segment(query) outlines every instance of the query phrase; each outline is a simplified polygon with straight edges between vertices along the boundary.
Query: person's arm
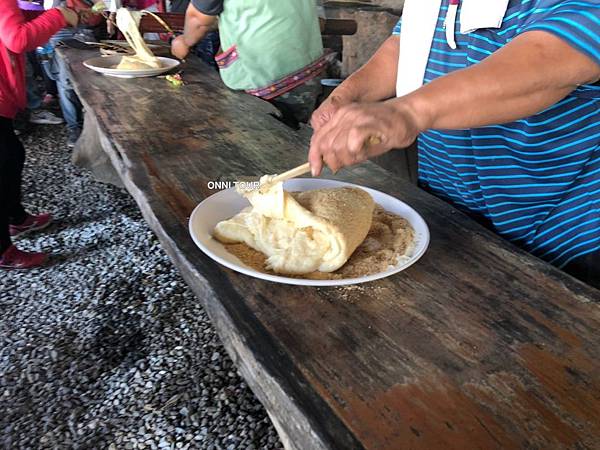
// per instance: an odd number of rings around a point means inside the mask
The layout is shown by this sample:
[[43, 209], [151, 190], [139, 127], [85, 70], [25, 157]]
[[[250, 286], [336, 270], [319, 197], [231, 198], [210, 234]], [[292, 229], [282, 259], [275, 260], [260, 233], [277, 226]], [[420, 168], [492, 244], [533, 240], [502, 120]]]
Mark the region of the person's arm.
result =
[[[320, 173], [323, 161], [334, 171], [344, 166], [360, 162], [394, 148], [405, 147], [416, 138], [419, 133], [428, 129], [464, 129], [510, 122], [536, 114], [559, 101], [580, 85], [592, 83], [600, 79], [600, 62], [585, 54], [553, 34], [543, 31], [531, 31], [522, 34], [478, 64], [438, 78], [406, 96], [379, 103], [355, 103], [342, 107], [329, 122], [313, 135], [309, 156], [314, 175]], [[363, 145], [372, 136], [378, 137], [382, 143], [369, 147]]]
[[515, 38], [512, 42], [478, 64], [437, 79], [394, 103], [401, 108], [406, 104], [419, 119], [419, 129], [453, 129], [472, 128], [510, 122], [536, 114], [561, 100], [580, 85], [593, 83], [600, 78], [600, 65], [555, 35], [540, 31], [532, 31]]
[[172, 41], [171, 50], [172, 54], [178, 58], [183, 59], [187, 56], [191, 48], [205, 37], [211, 31], [217, 29], [218, 20], [217, 16], [209, 15], [203, 13], [196, 8], [191, 1], [186, 11], [184, 29], [184, 33], [176, 38]]
[[313, 129], [317, 130], [327, 123], [341, 106], [354, 102], [371, 102], [389, 99], [395, 95], [396, 79], [399, 55], [399, 35], [392, 35], [385, 41], [367, 63], [350, 76], [331, 93], [327, 99], [312, 115], [311, 122]]
[[47, 11], [30, 21], [26, 21], [21, 11], [18, 7], [16, 0], [0, 0], [0, 40], [11, 52], [19, 54], [32, 50], [48, 41], [52, 35], [68, 24], [76, 25], [78, 21], [77, 14], [66, 8], [55, 8]]

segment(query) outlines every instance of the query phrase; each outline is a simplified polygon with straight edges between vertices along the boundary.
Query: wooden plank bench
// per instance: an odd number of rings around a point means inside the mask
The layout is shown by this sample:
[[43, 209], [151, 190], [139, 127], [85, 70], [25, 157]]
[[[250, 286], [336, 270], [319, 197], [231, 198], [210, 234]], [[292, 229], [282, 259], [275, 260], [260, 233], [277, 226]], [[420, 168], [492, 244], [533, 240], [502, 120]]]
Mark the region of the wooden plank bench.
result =
[[195, 246], [188, 232], [188, 217], [196, 204], [213, 193], [207, 186], [208, 180], [235, 180], [238, 176], [280, 172], [305, 161], [309, 137], [291, 131], [269, 115], [270, 105], [248, 95], [230, 91], [223, 86], [217, 74], [192, 58], [185, 69], [185, 87], [176, 88], [159, 78], [127, 80], [100, 76], [82, 66], [81, 61], [96, 53], [69, 49], [59, 51], [70, 61], [74, 85], [86, 110], [86, 121], [96, 127], [98, 147], [108, 155], [117, 172], [175, 264], [206, 309], [229, 354], [270, 415], [287, 449], [435, 449], [598, 448], [600, 437], [600, 293], [500, 239], [442, 201], [431, 196], [370, 162], [341, 172], [335, 178], [375, 188], [388, 193], [412, 205], [426, 219], [431, 231], [430, 249], [418, 263], [398, 275], [365, 285], [346, 288], [309, 288], [269, 283], [233, 272], [212, 261]]

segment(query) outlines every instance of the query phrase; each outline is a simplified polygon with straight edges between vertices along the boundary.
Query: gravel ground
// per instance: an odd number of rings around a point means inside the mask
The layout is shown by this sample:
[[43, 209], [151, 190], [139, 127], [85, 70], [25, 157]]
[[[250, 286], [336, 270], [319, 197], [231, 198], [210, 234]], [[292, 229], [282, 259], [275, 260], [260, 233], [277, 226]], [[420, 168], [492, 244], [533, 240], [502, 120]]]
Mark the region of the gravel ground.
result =
[[264, 409], [239, 376], [222, 347], [202, 307], [176, 271], [141, 216], [133, 200], [122, 190], [93, 181], [88, 174], [71, 165], [63, 127], [38, 127], [22, 139], [28, 152], [24, 184], [24, 203], [31, 212], [51, 211], [55, 217], [54, 226], [16, 243], [22, 248], [52, 253], [49, 267], [23, 272], [0, 272], [0, 440], [5, 449], [69, 448], [118, 449], [185, 448], [220, 449], [273, 449], [282, 447]]

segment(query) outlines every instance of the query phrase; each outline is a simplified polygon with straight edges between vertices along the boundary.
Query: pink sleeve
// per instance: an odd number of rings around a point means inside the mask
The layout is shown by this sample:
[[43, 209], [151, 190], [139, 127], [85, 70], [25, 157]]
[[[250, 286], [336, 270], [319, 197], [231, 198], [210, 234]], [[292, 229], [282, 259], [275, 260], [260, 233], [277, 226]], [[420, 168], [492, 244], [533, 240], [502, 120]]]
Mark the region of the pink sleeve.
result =
[[27, 22], [21, 11], [18, 7], [16, 0], [0, 0], [0, 31], [0, 40], [11, 52], [19, 54], [31, 50], [47, 42], [57, 31], [66, 26], [66, 22], [61, 12], [57, 9], [52, 9], [42, 14], [31, 21]]

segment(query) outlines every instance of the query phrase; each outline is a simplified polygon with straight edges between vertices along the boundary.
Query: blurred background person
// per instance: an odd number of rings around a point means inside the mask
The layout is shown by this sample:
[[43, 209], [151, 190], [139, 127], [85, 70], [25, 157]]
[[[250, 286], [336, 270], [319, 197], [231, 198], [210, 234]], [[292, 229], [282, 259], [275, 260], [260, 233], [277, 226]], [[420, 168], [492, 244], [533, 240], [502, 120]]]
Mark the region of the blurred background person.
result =
[[73, 88], [70, 78], [70, 72], [66, 61], [53, 49], [70, 39], [76, 39], [83, 42], [95, 42], [106, 35], [105, 19], [99, 14], [87, 14], [98, 0], [45, 0], [44, 5], [46, 9], [67, 6], [85, 18], [79, 22], [77, 27], [64, 27], [52, 36], [49, 41], [49, 46], [45, 46], [45, 59], [43, 65], [49, 78], [56, 82], [60, 107], [67, 126], [67, 145], [72, 148], [81, 134], [83, 122], [83, 108]]
[[174, 56], [184, 59], [195, 45], [218, 27], [223, 51], [216, 58], [222, 80], [229, 88], [243, 91], [272, 103], [282, 113], [282, 121], [293, 128], [298, 128], [300, 122], [307, 122], [316, 104], [317, 97], [321, 94], [320, 76], [327, 67], [331, 54], [325, 54], [323, 49], [316, 0], [259, 0], [249, 3], [244, 0], [192, 0], [186, 11], [184, 34], [173, 39], [171, 49]]

